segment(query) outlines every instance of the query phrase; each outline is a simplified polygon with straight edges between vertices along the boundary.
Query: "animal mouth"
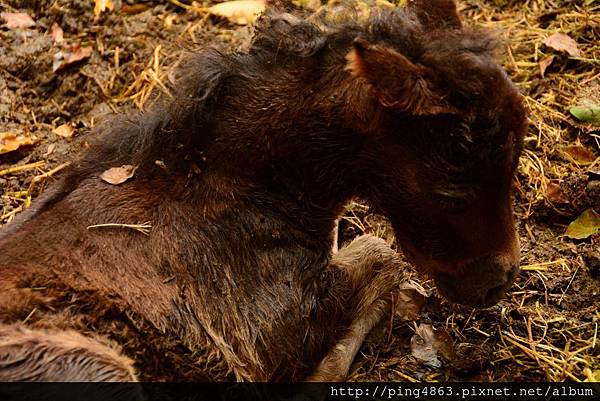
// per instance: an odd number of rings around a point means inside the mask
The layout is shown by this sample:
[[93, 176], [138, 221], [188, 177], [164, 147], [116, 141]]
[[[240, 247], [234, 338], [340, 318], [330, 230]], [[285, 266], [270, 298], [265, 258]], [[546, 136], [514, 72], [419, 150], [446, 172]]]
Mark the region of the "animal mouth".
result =
[[[467, 305], [480, 308], [488, 308], [498, 303], [505, 295], [512, 285], [519, 271], [518, 267], [507, 269], [503, 266], [492, 264], [491, 268], [484, 265], [481, 269], [471, 268], [471, 272], [477, 272], [476, 275], [453, 275], [446, 273], [436, 273], [432, 274], [438, 289], [442, 295], [450, 301], [459, 304]], [[495, 285], [491, 283], [495, 281]]]

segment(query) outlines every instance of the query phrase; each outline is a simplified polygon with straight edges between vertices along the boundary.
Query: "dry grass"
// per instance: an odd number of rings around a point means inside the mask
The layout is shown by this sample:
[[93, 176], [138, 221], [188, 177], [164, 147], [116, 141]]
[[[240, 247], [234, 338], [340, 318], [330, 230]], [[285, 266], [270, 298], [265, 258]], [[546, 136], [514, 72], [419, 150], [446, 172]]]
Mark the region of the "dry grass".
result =
[[[472, 25], [494, 29], [506, 39], [504, 66], [524, 95], [530, 114], [530, 127], [516, 182], [516, 210], [523, 247], [522, 274], [507, 299], [489, 310], [475, 310], [450, 305], [433, 295], [419, 320], [445, 329], [453, 337], [457, 358], [440, 369], [422, 367], [411, 355], [409, 341], [415, 330], [415, 322], [391, 320], [383, 342], [365, 346], [355, 364], [350, 380], [427, 380], [549, 380], [600, 381], [600, 349], [598, 337], [600, 286], [583, 259], [583, 252], [598, 249], [598, 235], [587, 242], [574, 243], [561, 237], [565, 223], [575, 218], [587, 204], [578, 197], [567, 204], [558, 204], [548, 196], [549, 185], [558, 185], [568, 195], [579, 196], [580, 178], [600, 169], [600, 159], [585, 165], [566, 156], [562, 149], [566, 146], [584, 146], [598, 156], [600, 152], [600, 135], [598, 129], [580, 124], [569, 115], [568, 108], [587, 96], [598, 96], [600, 85], [600, 5], [593, 1], [543, 0], [464, 0], [459, 2], [465, 21]], [[169, 73], [183, 49], [210, 41], [234, 47], [248, 39], [248, 29], [220, 23], [180, 7], [172, 8], [162, 6], [152, 17], [157, 27], [171, 33], [161, 38], [149, 36], [136, 39], [143, 50], [138, 54], [96, 39], [96, 50], [109, 58], [101, 74], [82, 69], [81, 73], [92, 83], [97, 97], [115, 111], [127, 104], [142, 108], [157, 91], [169, 96]], [[60, 160], [50, 161], [41, 152], [10, 165], [0, 164], [0, 179], [5, 179], [1, 196], [0, 224], [8, 223], [44, 189], [43, 185], [64, 167]], [[354, 202], [341, 222], [347, 237], [370, 231], [391, 241], [394, 235], [385, 220], [368, 212], [368, 207]], [[555, 32], [561, 32], [575, 38], [582, 53], [579, 58], [569, 56], [544, 46], [544, 40]], [[64, 104], [54, 103], [64, 117], [42, 122], [31, 109], [30, 132], [47, 131], [73, 118]], [[406, 279], [419, 281], [428, 292], [435, 293], [431, 283], [410, 270]], [[543, 75], [540, 69], [540, 61], [555, 57]], [[136, 225], [127, 228], [146, 230], [150, 227]]]

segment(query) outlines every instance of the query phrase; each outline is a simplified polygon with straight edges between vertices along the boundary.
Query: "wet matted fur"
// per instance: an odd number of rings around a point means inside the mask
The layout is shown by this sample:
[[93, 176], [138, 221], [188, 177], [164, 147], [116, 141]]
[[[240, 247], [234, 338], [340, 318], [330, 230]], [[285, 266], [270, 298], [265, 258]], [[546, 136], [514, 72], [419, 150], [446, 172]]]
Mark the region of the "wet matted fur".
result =
[[[401, 263], [385, 243], [371, 237], [359, 238], [335, 254], [331, 252], [334, 223], [350, 198], [361, 197], [392, 221], [399, 244], [418, 267], [432, 275], [442, 292], [454, 301], [483, 306], [496, 303], [511, 284], [518, 267], [519, 254], [510, 201], [510, 184], [521, 148], [526, 118], [518, 93], [494, 59], [494, 40], [484, 33], [463, 28], [452, 0], [416, 1], [399, 10], [374, 9], [367, 21], [332, 22], [326, 18], [306, 17], [275, 5], [261, 18], [250, 50], [228, 55], [213, 49], [192, 57], [180, 70], [173, 100], [161, 100], [149, 112], [115, 117], [96, 132], [94, 144], [34, 205], [0, 233], [0, 317], [5, 325], [27, 320], [27, 326], [46, 328], [51, 343], [56, 329], [71, 328], [108, 335], [113, 327], [128, 327], [137, 346], [128, 348], [126, 336], [118, 339], [133, 360], [145, 341], [144, 327], [190, 350], [189, 357], [204, 356], [198, 363], [209, 372], [191, 378], [265, 380], [301, 379], [309, 376], [324, 358], [322, 379], [341, 379], [349, 361], [337, 371], [330, 371], [337, 356], [329, 352], [340, 339], [353, 352], [389, 302], [401, 276]], [[134, 179], [116, 187], [99, 180], [103, 170], [123, 164], [137, 165]], [[153, 226], [148, 236], [122, 228], [87, 229], [93, 224], [146, 222]], [[357, 275], [339, 265], [349, 254], [361, 269]], [[141, 375], [159, 368], [137, 364]], [[211, 362], [226, 369], [210, 372]]]

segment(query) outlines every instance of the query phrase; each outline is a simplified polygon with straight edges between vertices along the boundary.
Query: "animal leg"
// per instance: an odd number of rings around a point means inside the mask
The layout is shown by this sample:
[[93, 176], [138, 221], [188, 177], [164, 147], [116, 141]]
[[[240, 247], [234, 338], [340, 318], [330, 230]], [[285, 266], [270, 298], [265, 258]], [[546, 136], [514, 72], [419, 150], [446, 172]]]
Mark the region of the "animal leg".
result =
[[88, 338], [73, 331], [64, 331], [54, 332], [43, 330], [31, 330], [26, 328], [15, 326], [0, 325], [0, 382], [13, 381], [33, 381], [92, 382], [106, 381], [119, 382], [132, 382], [137, 381], [133, 366], [133, 362], [102, 342]]
[[352, 363], [364, 340], [369, 333], [377, 324], [391, 309], [393, 294], [399, 285], [403, 264], [396, 253], [381, 239], [366, 235], [358, 238], [334, 255], [330, 268], [342, 270], [347, 280], [346, 284], [353, 290], [350, 302], [350, 323], [345, 333], [322, 360], [307, 381], [340, 381], [346, 378]]

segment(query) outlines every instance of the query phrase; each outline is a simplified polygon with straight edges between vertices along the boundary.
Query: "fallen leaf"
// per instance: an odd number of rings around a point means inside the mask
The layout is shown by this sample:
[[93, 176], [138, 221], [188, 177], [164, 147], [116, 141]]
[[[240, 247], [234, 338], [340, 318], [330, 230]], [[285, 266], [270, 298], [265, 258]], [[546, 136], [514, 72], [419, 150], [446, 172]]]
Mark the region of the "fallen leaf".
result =
[[125, 4], [121, 7], [120, 12], [124, 14], [129, 14], [129, 15], [143, 12], [149, 9], [149, 6], [146, 4], [136, 4], [128, 5], [130, 4]]
[[61, 27], [56, 23], [54, 23], [51, 28], [50, 35], [54, 43], [59, 43], [63, 41], [64, 37], [64, 33]]
[[420, 324], [417, 328], [415, 334], [411, 339], [411, 352], [414, 357], [425, 365], [434, 368], [440, 368], [442, 365], [440, 358], [447, 360], [454, 359], [455, 355], [452, 338], [442, 329], [435, 330], [431, 325], [425, 324]]
[[404, 320], [415, 320], [418, 318], [421, 311], [426, 302], [428, 295], [423, 288], [412, 283], [403, 283], [400, 288], [395, 310], [397, 316]]
[[573, 239], [584, 239], [589, 237], [599, 232], [600, 230], [600, 215], [592, 209], [587, 209], [575, 220], [569, 224], [565, 233], [565, 237], [566, 236]]
[[133, 177], [137, 168], [136, 166], [128, 165], [123, 165], [120, 167], [113, 167], [103, 172], [100, 177], [104, 181], [113, 185], [118, 185], [124, 182]]
[[592, 382], [600, 382], [600, 369], [599, 369], [592, 371], [588, 368], [585, 368], [584, 370], [585, 372], [585, 369], [589, 370], [589, 375], [588, 373], [589, 380], [587, 380], [585, 381]]
[[36, 141], [36, 139], [31, 137], [27, 137], [22, 135], [17, 135], [13, 133], [9, 132], [0, 133], [0, 154], [8, 153], [16, 150], [23, 146], [33, 145]]
[[600, 126], [600, 105], [589, 102], [583, 106], [574, 106], [569, 109], [570, 113], [579, 120], [593, 125]]
[[226, 18], [235, 23], [241, 25], [245, 25], [253, 23], [259, 14], [265, 10], [265, 0], [233, 0], [220, 3], [208, 8], [208, 12], [214, 15]]
[[0, 16], [6, 21], [5, 26], [9, 29], [23, 29], [31, 27], [36, 25], [35, 21], [26, 13], [16, 13], [4, 12], [0, 14]]
[[55, 144], [50, 144], [47, 148], [47, 150], [45, 154], [45, 156], [48, 156], [52, 154], [55, 150], [56, 146]]
[[167, 16], [166, 16], [163, 21], [163, 24], [166, 29], [171, 29], [177, 21], [178, 17], [176, 14], [172, 14]]
[[540, 74], [543, 78], [544, 76], [546, 71], [549, 66], [551, 65], [555, 58], [554, 56], [550, 56], [545, 58], [539, 62]]
[[581, 53], [577, 45], [576, 41], [567, 35], [562, 33], [555, 33], [546, 39], [544, 42], [545, 45], [554, 49], [558, 51], [565, 52], [574, 57], [580, 57]]
[[386, 0], [376, 0], [376, 5], [379, 7], [391, 9], [397, 8], [395, 7], [399, 6], [403, 6], [402, 3], [403, 0], [399, 0], [399, 2], [393, 2]]
[[114, 8], [114, 4], [113, 6], [112, 0], [94, 0], [95, 5], [94, 9], [94, 13], [97, 18], [99, 16], [101, 12], [105, 11], [107, 9], [112, 11]]
[[83, 47], [75, 46], [72, 51], [60, 51], [53, 56], [53, 72], [56, 72], [70, 65], [90, 57], [92, 51], [92, 47]]
[[563, 204], [570, 203], [570, 201], [562, 189], [557, 183], [549, 182], [546, 187], [546, 197], [550, 202], [554, 203]]
[[297, 6], [306, 9], [313, 11], [317, 11], [322, 5], [320, 0], [292, 0], [292, 3]]
[[594, 153], [588, 149], [582, 146], [578, 145], [574, 145], [572, 146], [567, 146], [562, 148], [562, 152], [566, 154], [574, 161], [578, 164], [583, 165], [588, 165], [593, 163], [597, 159]]
[[70, 123], [66, 123], [56, 128], [52, 131], [55, 134], [65, 138], [70, 138], [74, 135], [75, 131], [74, 127]]

